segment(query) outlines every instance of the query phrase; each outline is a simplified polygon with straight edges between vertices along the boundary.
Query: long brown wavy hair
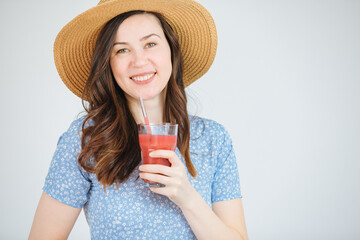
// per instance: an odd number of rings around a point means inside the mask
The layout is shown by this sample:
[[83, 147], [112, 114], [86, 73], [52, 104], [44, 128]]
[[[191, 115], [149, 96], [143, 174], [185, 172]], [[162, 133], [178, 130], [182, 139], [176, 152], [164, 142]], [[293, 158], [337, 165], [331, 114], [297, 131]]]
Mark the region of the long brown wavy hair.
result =
[[90, 73], [84, 89], [82, 99], [87, 115], [82, 125], [81, 150], [78, 160], [80, 166], [90, 173], [95, 173], [99, 182], [104, 185], [104, 189], [114, 183], [118, 186], [122, 182], [126, 181], [141, 160], [137, 125], [129, 109], [125, 95], [114, 79], [110, 65], [110, 56], [118, 27], [127, 18], [136, 14], [152, 14], [158, 18], [171, 49], [172, 71], [167, 87], [163, 121], [179, 124], [177, 146], [185, 160], [187, 168], [192, 177], [196, 177], [196, 170], [191, 161], [189, 151], [190, 129], [187, 108], [187, 100], [182, 78], [182, 57], [177, 38], [171, 27], [158, 12], [132, 11], [119, 15], [107, 22], [98, 36], [93, 54]]

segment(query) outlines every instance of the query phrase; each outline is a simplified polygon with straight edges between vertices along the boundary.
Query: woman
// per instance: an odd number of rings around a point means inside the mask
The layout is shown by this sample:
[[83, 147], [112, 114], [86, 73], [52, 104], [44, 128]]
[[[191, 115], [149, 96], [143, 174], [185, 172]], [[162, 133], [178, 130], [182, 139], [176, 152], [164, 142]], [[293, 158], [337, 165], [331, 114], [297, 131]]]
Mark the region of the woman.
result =
[[[74, 121], [68, 130], [61, 136], [48, 173], [30, 234], [29, 239], [66, 239], [83, 207], [93, 239], [247, 239], [247, 235], [241, 199], [238, 172], [230, 138], [222, 126], [213, 121], [188, 115], [184, 88], [203, 75], [211, 66], [216, 50], [216, 29], [210, 14], [199, 4], [190, 0], [178, 0], [158, 1], [114, 0], [100, 2], [97, 6], [80, 15], [63, 28], [56, 39], [54, 47], [55, 61], [60, 76], [69, 89], [82, 98], [87, 115]], [[144, 121], [138, 99], [140, 95], [144, 100], [150, 122], [170, 122], [179, 124], [177, 151], [159, 150], [151, 153], [152, 157], [166, 158], [172, 163], [170, 167], [159, 165], [142, 165], [138, 141], [137, 124]], [[142, 180], [154, 181], [166, 186], [157, 188], [145, 186]]]

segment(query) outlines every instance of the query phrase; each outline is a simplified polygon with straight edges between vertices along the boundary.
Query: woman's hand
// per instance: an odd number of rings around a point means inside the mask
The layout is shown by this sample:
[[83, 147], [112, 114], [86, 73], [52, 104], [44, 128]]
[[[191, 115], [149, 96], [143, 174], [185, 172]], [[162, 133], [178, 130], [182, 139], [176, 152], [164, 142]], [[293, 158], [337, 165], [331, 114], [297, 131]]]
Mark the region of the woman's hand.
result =
[[179, 206], [197, 238], [198, 239], [248, 239], [247, 236], [245, 223], [241, 199], [235, 199], [213, 203], [214, 212], [196, 191], [190, 183], [186, 173], [186, 168], [174, 152], [167, 150], [158, 150], [151, 153], [149, 157], [156, 157], [170, 159], [171, 167], [161, 165], [149, 164], [140, 165], [139, 170], [142, 171], [139, 176], [143, 179], [163, 184], [166, 187], [150, 187], [150, 191], [166, 196]]
[[164, 187], [150, 187], [150, 190], [155, 193], [160, 194], [166, 196], [181, 208], [189, 207], [193, 198], [197, 193], [189, 181], [186, 172], [186, 168], [177, 156], [174, 151], [166, 150], [157, 150], [150, 153], [150, 157], [159, 158], [165, 158], [169, 160], [171, 164], [171, 167], [155, 164], [144, 164], [139, 167], [140, 172], [139, 176], [143, 179], [163, 184], [166, 186]]

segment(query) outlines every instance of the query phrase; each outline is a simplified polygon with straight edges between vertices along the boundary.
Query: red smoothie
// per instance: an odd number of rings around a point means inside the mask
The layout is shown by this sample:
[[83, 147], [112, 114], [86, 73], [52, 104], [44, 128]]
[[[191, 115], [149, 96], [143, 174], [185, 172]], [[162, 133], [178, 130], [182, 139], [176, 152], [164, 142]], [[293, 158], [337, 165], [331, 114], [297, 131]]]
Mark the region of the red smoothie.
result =
[[167, 166], [171, 166], [170, 162], [166, 159], [162, 158], [153, 158], [149, 157], [149, 153], [155, 150], [170, 150], [175, 151], [177, 139], [177, 135], [157, 135], [143, 134], [139, 134], [139, 142], [142, 153], [142, 158], [143, 164], [158, 164]]
[[[177, 143], [177, 138], [178, 124], [166, 123], [167, 122], [159, 123], [148, 123], [147, 119], [145, 118], [146, 125], [142, 123], [138, 124], [139, 136], [139, 143], [141, 150], [142, 164], [149, 164], [162, 165], [170, 167], [171, 165], [168, 159], [164, 158], [154, 158], [149, 156], [150, 153], [157, 150], [166, 150], [175, 151]], [[149, 181], [144, 179], [146, 186], [153, 187], [163, 187], [166, 186], [160, 183]]]

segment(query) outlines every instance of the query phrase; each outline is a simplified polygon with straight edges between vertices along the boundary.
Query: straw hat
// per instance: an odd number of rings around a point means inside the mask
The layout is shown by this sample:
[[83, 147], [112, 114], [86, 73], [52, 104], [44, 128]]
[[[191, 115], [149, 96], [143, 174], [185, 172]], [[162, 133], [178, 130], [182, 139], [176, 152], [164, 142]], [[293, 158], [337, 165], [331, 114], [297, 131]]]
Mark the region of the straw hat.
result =
[[100, 0], [98, 5], [84, 12], [76, 17], [65, 26], [59, 33], [56, 38], [54, 45], [54, 57], [57, 70], [62, 80], [69, 89], [78, 97], [82, 97], [82, 93], [86, 82], [90, 72], [91, 60], [98, 34], [106, 22], [118, 15], [125, 12], [136, 10], [154, 11], [162, 14], [167, 22], [170, 24], [178, 38], [183, 57], [183, 79], [185, 87], [189, 85], [207, 72], [214, 60], [217, 47], [217, 35], [214, 21], [209, 12], [200, 4], [192, 0]]

